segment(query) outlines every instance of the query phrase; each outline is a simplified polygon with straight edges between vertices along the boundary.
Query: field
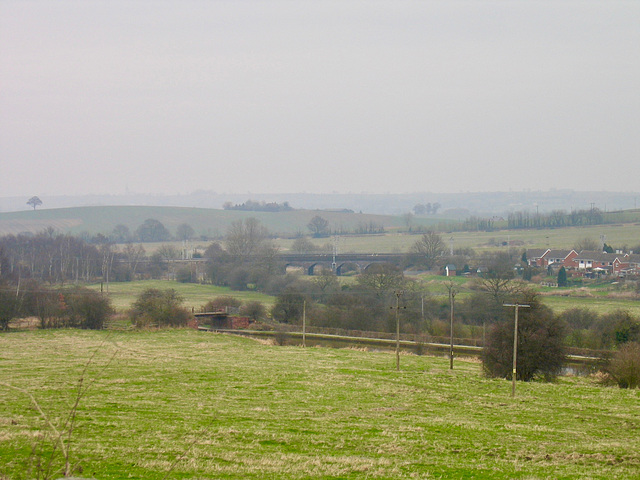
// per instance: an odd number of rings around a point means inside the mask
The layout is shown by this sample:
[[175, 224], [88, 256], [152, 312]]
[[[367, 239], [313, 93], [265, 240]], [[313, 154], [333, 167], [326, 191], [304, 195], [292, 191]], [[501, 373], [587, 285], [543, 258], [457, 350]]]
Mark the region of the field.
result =
[[[471, 247], [479, 253], [498, 250], [520, 253], [527, 248], [571, 249], [580, 241], [586, 238], [599, 242], [600, 235], [605, 235], [607, 243], [618, 247], [628, 246], [632, 248], [640, 243], [640, 224], [629, 224], [558, 228], [556, 229], [499, 230], [491, 232], [446, 232], [441, 234], [447, 247], [453, 242], [454, 248]], [[381, 235], [351, 235], [338, 237], [338, 252], [357, 253], [406, 253], [420, 237], [420, 233], [390, 233]], [[280, 239], [276, 241], [285, 252], [292, 243], [292, 239]], [[313, 240], [319, 247], [332, 240], [326, 238]], [[506, 245], [497, 247], [503, 243]]]
[[198, 284], [159, 280], [143, 280], [145, 281], [117, 282], [98, 284], [88, 285], [92, 290], [107, 292], [116, 310], [122, 312], [130, 307], [140, 293], [149, 288], [166, 289], [171, 288], [176, 290], [184, 299], [184, 306], [190, 309], [193, 308], [196, 312], [200, 311], [200, 307], [214, 298], [220, 296], [231, 296], [244, 302], [253, 301], [259, 301], [268, 307], [274, 303], [274, 297], [256, 292], [248, 291], [241, 292], [232, 290], [227, 287], [220, 287], [208, 284]]
[[[534, 383], [518, 384], [516, 398], [510, 398], [510, 381], [483, 378], [479, 363], [458, 359], [452, 372], [445, 358], [402, 355], [400, 372], [396, 371], [393, 353], [273, 346], [246, 339], [189, 330], [114, 333], [67, 330], [20, 332], [0, 334], [0, 479], [34, 478], [51, 454], [51, 442], [41, 435], [51, 431], [28, 397], [30, 393], [52, 424], [63, 434], [62, 422], [74, 405], [77, 385], [86, 366], [83, 383], [88, 389], [80, 401], [71, 437], [70, 462], [81, 467], [83, 476], [101, 479], [142, 478], [357, 479], [361, 478], [636, 479], [640, 470], [640, 391], [603, 387], [590, 378], [564, 377], [554, 384]], [[56, 457], [53, 464], [59, 468], [62, 458]]]
[[[184, 306], [197, 312], [203, 304], [218, 296], [232, 296], [244, 302], [259, 301], [269, 308], [275, 303], [275, 297], [252, 291], [233, 291], [227, 287], [219, 287], [215, 285], [183, 283], [165, 280], [147, 280], [128, 282], [112, 282], [107, 284], [94, 284], [87, 287], [98, 291], [101, 289], [109, 295], [116, 310], [121, 313], [127, 310], [142, 291], [148, 288], [175, 289], [184, 299]], [[542, 301], [557, 313], [573, 308], [589, 308], [600, 314], [609, 313], [619, 309], [628, 310], [632, 315], [640, 316], [640, 303], [637, 299], [616, 294], [610, 286], [604, 285], [596, 288], [586, 290], [540, 288], [542, 295]], [[429, 294], [438, 297], [448, 296], [444, 281], [451, 281], [442, 276], [428, 275], [422, 275], [411, 277], [424, 284]], [[469, 279], [462, 277], [453, 278], [459, 289], [459, 300], [464, 298], [471, 293]], [[354, 277], [339, 277], [342, 284], [354, 283]]]
[[[98, 233], [109, 235], [118, 223], [127, 226], [132, 234], [147, 218], [154, 218], [162, 222], [173, 235], [178, 225], [186, 223], [194, 229], [197, 237], [223, 238], [232, 222], [254, 216], [277, 237], [276, 242], [284, 252], [289, 249], [296, 235], [310, 235], [307, 225], [313, 216], [320, 215], [328, 221], [332, 230], [354, 231], [357, 226], [371, 223], [384, 226], [386, 234], [378, 235], [345, 235], [339, 237], [338, 251], [361, 253], [405, 253], [418, 238], [420, 234], [408, 234], [402, 216], [380, 215], [318, 210], [298, 210], [276, 213], [235, 211], [203, 208], [129, 206], [95, 206], [0, 213], [0, 235], [15, 234], [28, 231], [36, 234], [49, 226], [62, 233], [94, 235]], [[510, 230], [498, 230], [491, 232], [443, 232], [443, 237], [448, 247], [452, 238], [454, 248], [471, 247], [478, 250], [495, 249], [495, 245], [511, 243], [510, 248], [519, 251], [525, 248], [572, 248], [579, 241], [587, 237], [597, 242], [603, 234], [607, 243], [617, 248], [637, 246], [640, 238], [640, 224], [638, 220], [638, 212], [629, 210], [619, 214], [607, 214], [621, 223], [605, 225], [548, 229]], [[442, 215], [413, 218], [413, 226], [425, 228], [435, 225], [441, 225], [454, 219]], [[323, 246], [332, 242], [331, 238], [312, 239], [316, 245]], [[153, 252], [160, 244], [145, 244], [146, 251]], [[193, 241], [200, 246], [206, 246], [207, 242]]]
[[561, 313], [566, 310], [573, 308], [585, 308], [593, 311], [599, 314], [606, 314], [614, 312], [616, 310], [626, 310], [636, 317], [640, 317], [640, 300], [621, 297], [599, 296], [588, 297], [576, 296], [555, 296], [546, 295], [542, 297], [543, 303], [548, 306], [556, 313]]
[[[109, 235], [117, 224], [126, 225], [132, 234], [146, 219], [152, 218], [160, 221], [174, 235], [178, 225], [185, 223], [191, 226], [198, 237], [202, 235], [212, 238], [223, 237], [232, 222], [252, 217], [256, 218], [274, 234], [285, 236], [292, 236], [299, 232], [310, 234], [307, 225], [313, 216], [320, 215], [327, 220], [333, 229], [342, 229], [353, 230], [361, 224], [374, 223], [394, 230], [404, 224], [399, 216], [362, 214], [357, 213], [333, 211], [299, 210], [280, 212], [254, 212], [202, 208], [132, 206], [95, 206], [0, 213], [0, 235], [17, 234], [26, 231], [36, 233], [50, 227], [63, 233], [79, 234], [85, 232], [94, 235], [98, 233]], [[435, 221], [427, 217], [415, 220], [416, 224], [427, 225]]]

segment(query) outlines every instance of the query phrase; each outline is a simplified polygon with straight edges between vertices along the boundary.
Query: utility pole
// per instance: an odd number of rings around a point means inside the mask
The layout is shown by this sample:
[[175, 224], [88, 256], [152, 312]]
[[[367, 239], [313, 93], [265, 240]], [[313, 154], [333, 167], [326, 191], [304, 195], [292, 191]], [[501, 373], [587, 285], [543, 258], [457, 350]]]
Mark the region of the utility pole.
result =
[[512, 382], [512, 391], [511, 396], [515, 397], [517, 369], [517, 350], [518, 328], [518, 314], [519, 308], [528, 308], [531, 306], [527, 304], [520, 304], [517, 303], [513, 304], [503, 304], [503, 306], [508, 307], [515, 307], [514, 334], [513, 357]]
[[450, 361], [450, 369], [453, 370], [453, 364], [454, 352], [453, 348], [454, 342], [454, 301], [457, 290], [454, 283], [450, 282], [447, 286], [449, 292], [450, 304], [450, 349], [449, 353]]
[[338, 251], [338, 239], [337, 235], [334, 235], [333, 240], [333, 248], [332, 267], [332, 271], [337, 274], [337, 265], [336, 258]]
[[396, 296], [396, 305], [395, 309], [396, 311], [395, 315], [396, 319], [396, 351], [395, 349], [396, 357], [396, 368], [398, 372], [400, 369], [400, 360], [399, 356], [400, 348], [400, 337], [399, 316], [399, 312], [400, 308], [399, 301], [400, 297], [404, 294], [402, 290], [394, 292]]
[[303, 336], [303, 348], [307, 347], [306, 346], [306, 300], [304, 300], [303, 303], [303, 332], [302, 330]]

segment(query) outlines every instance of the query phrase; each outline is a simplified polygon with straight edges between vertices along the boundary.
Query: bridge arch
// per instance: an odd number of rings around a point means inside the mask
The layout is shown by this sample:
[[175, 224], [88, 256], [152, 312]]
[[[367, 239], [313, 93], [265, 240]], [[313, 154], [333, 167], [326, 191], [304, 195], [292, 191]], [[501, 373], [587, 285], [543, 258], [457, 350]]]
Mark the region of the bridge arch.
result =
[[361, 273], [361, 267], [357, 262], [347, 261], [336, 264], [336, 275], [339, 276], [349, 272], [354, 271], [357, 273]]
[[325, 262], [315, 262], [313, 263], [307, 267], [307, 273], [310, 277], [316, 274], [316, 268], [319, 267], [321, 268], [319, 269], [331, 271], [333, 266], [329, 263]]

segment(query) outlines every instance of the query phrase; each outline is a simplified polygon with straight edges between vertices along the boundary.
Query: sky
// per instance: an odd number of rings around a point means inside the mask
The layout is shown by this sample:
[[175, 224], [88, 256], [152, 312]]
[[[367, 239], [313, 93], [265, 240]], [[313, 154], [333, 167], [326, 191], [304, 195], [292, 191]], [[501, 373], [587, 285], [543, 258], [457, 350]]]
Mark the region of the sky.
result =
[[308, 1], [192, 1], [66, 1], [0, 0], [0, 196], [115, 194], [186, 194], [203, 189], [223, 193], [379, 193], [508, 191], [561, 189], [640, 192], [640, 1]]

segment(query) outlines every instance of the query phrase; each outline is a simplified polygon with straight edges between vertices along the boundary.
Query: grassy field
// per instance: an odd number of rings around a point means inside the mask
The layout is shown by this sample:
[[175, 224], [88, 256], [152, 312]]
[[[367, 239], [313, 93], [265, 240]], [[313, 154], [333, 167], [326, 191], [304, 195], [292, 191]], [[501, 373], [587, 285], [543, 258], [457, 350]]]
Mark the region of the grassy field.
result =
[[222, 295], [235, 297], [244, 302], [253, 301], [259, 301], [270, 307], [274, 302], [274, 297], [256, 292], [247, 291], [241, 292], [232, 290], [227, 287], [221, 287], [204, 284], [182, 283], [173, 281], [159, 280], [145, 280], [143, 281], [121, 282], [112, 282], [108, 284], [96, 284], [87, 286], [94, 290], [107, 292], [117, 310], [121, 312], [128, 309], [142, 291], [149, 288], [165, 289], [172, 288], [179, 292], [185, 301], [184, 305], [189, 309], [194, 308], [197, 313], [203, 305], [214, 298]]
[[[586, 227], [574, 227], [540, 230], [501, 230], [490, 232], [450, 232], [441, 233], [447, 247], [449, 247], [452, 238], [454, 248], [471, 247], [478, 253], [498, 251], [521, 253], [525, 249], [538, 248], [571, 249], [579, 242], [586, 238], [599, 242], [600, 235], [605, 235], [607, 243], [620, 248], [626, 246], [630, 248], [637, 247], [640, 242], [640, 224], [629, 224], [592, 226]], [[388, 233], [379, 235], [351, 235], [338, 237], [338, 252], [349, 253], [407, 253], [413, 244], [422, 237], [420, 233]], [[287, 251], [293, 243], [293, 239], [277, 239], [276, 243], [283, 251]], [[318, 248], [332, 242], [330, 238], [312, 239]], [[512, 246], [500, 246], [503, 242]]]
[[[53, 425], [59, 429], [74, 402], [77, 383], [89, 359], [95, 354], [83, 380], [89, 388], [80, 402], [71, 439], [70, 461], [82, 467], [82, 476], [101, 479], [144, 478], [357, 479], [361, 478], [636, 479], [640, 470], [640, 392], [603, 387], [588, 378], [564, 377], [554, 384], [537, 383], [519, 384], [515, 399], [510, 397], [510, 381], [484, 378], [478, 363], [458, 359], [452, 372], [445, 358], [402, 355], [400, 372], [396, 372], [393, 353], [272, 346], [246, 339], [188, 330], [112, 333], [68, 330], [0, 333], [0, 479], [36, 478], [38, 458], [47, 460], [51, 443], [41, 442], [41, 435], [49, 430], [26, 393], [31, 394]], [[39, 443], [45, 447], [37, 456], [31, 454]]]
[[[122, 312], [128, 309], [142, 291], [148, 288], [155, 288], [162, 289], [173, 288], [184, 298], [186, 307], [198, 311], [202, 305], [216, 297], [222, 295], [235, 297], [244, 302], [253, 301], [259, 301], [269, 308], [275, 303], [275, 297], [252, 291], [233, 291], [226, 287], [186, 283], [164, 280], [147, 280], [130, 282], [111, 282], [108, 287], [108, 293], [117, 311]], [[543, 303], [549, 306], [557, 313], [572, 308], [589, 308], [600, 314], [609, 313], [618, 309], [628, 310], [631, 314], [640, 317], [640, 302], [636, 299], [617, 295], [611, 291], [611, 287], [604, 285], [586, 292], [582, 290], [541, 288]], [[470, 280], [464, 277], [447, 278], [433, 275], [423, 275], [415, 277], [409, 277], [424, 283], [429, 294], [441, 297], [448, 295], [445, 283], [453, 280], [459, 288], [459, 294], [458, 299], [462, 299], [471, 293], [469, 286]], [[101, 287], [105, 293], [107, 289], [106, 284], [92, 284], [89, 288], [99, 291]], [[354, 277], [341, 277], [340, 281], [344, 284], [354, 284]]]
[[578, 296], [552, 296], [544, 295], [542, 298], [543, 303], [551, 308], [554, 312], [559, 313], [572, 308], [585, 308], [601, 314], [605, 314], [613, 312], [616, 310], [626, 310], [636, 317], [640, 317], [640, 301], [632, 299], [626, 298], [603, 296], [584, 297]]
[[[26, 231], [36, 233], [50, 226], [61, 232], [76, 234], [87, 232], [92, 235], [99, 233], [109, 235], [118, 223], [127, 226], [132, 233], [147, 219], [152, 218], [161, 221], [173, 235], [178, 225], [186, 223], [192, 227], [198, 236], [203, 235], [214, 238], [223, 236], [232, 222], [250, 217], [256, 218], [273, 233], [285, 236], [292, 236], [298, 232], [309, 234], [307, 225], [314, 216], [319, 215], [326, 219], [333, 230], [345, 229], [352, 231], [359, 225], [373, 223], [391, 229], [402, 227], [403, 222], [400, 216], [378, 215], [333, 211], [299, 210], [280, 212], [251, 212], [202, 208], [137, 206], [95, 206], [0, 213], [0, 235], [15, 234]], [[416, 218], [415, 225], [428, 225], [434, 223], [434, 218]]]

